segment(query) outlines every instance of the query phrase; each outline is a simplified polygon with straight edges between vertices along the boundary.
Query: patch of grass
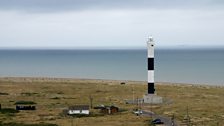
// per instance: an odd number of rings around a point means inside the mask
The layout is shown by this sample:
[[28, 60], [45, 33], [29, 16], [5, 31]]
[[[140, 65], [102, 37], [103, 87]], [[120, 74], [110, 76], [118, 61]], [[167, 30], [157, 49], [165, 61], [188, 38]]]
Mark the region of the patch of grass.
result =
[[[58, 125], [67, 126], [71, 125], [71, 121], [74, 120], [74, 125], [86, 125], [97, 126], [101, 125], [106, 126], [116, 125], [123, 126], [127, 125], [130, 126], [148, 126], [150, 117], [140, 116], [134, 115], [131, 110], [138, 107], [136, 104], [125, 104], [125, 99], [141, 98], [147, 89], [147, 82], [128, 82], [128, 84], [120, 85], [121, 81], [91, 80], [70, 80], [68, 84], [61, 80], [45, 80], [29, 82], [11, 81], [6, 83], [2, 83], [0, 78], [1, 91], [11, 94], [20, 94], [29, 95], [26, 97], [1, 97], [1, 101], [4, 106], [12, 106], [15, 102], [20, 100], [31, 101], [38, 103], [38, 110], [34, 112], [21, 112], [14, 117], [8, 116], [0, 113], [0, 120], [4, 120], [4, 123], [13, 121], [14, 122], [20, 122], [38, 124], [42, 121], [54, 123]], [[224, 106], [223, 108], [224, 100], [223, 101], [224, 93], [224, 87], [204, 86], [195, 86], [182, 84], [160, 83], [156, 83], [156, 93], [164, 98], [164, 104], [158, 105], [143, 104], [141, 109], [148, 111], [152, 110], [154, 113], [170, 117], [174, 115], [176, 120], [181, 124], [187, 113], [187, 106], [188, 108], [188, 113], [191, 118], [191, 122], [195, 125], [203, 125], [202, 123], [213, 126], [218, 120], [220, 125], [224, 123]], [[93, 99], [93, 106], [102, 104], [107, 105], [111, 105], [113, 104], [120, 108], [118, 114], [100, 116], [98, 110], [90, 110], [90, 115], [85, 118], [72, 118], [66, 114], [59, 114], [62, 113], [62, 109], [65, 109], [69, 106], [81, 104], [90, 104], [90, 94]], [[45, 113], [51, 114], [47, 116], [42, 120], [37, 119], [41, 117], [38, 116]], [[40, 94], [34, 95], [32, 92], [37, 92]], [[56, 120], [52, 121], [47, 121], [51, 118]], [[25, 92], [31, 92], [30, 94]], [[91, 115], [92, 112], [95, 115]]]
[[78, 98], [70, 97], [64, 97], [64, 99], [76, 99]]
[[6, 93], [0, 92], [0, 95], [8, 95], [10, 94]]
[[[0, 113], [5, 115], [9, 117], [10, 116], [15, 116], [15, 112], [16, 113], [20, 112], [12, 108], [4, 108], [0, 110]], [[1, 125], [0, 124], [0, 126], [1, 126]]]
[[69, 116], [77, 118], [90, 117], [97, 117], [104, 116], [104, 114], [102, 113], [91, 113], [88, 115], [67, 115]]
[[13, 122], [9, 123], [4, 123], [0, 122], [0, 126], [59, 126], [55, 124], [43, 123], [35, 124], [31, 124], [17, 123]]
[[58, 97], [53, 97], [49, 99], [55, 99], [56, 100], [61, 98]]
[[0, 113], [4, 114], [13, 113], [18, 113], [18, 111], [12, 108], [2, 108], [0, 111]]
[[36, 104], [35, 102], [31, 101], [18, 101], [14, 104], [17, 105], [22, 105], [20, 104], [25, 105], [26, 105], [29, 104], [27, 105]]
[[145, 120], [146, 123], [148, 123], [148, 126], [154, 126], [156, 125], [151, 123], [152, 121], [152, 119], [148, 119], [150, 120]]
[[26, 96], [32, 96], [37, 94], [39, 93], [34, 93], [26, 92], [22, 92], [21, 95]]
[[119, 112], [125, 112], [129, 110], [122, 108], [121, 108], [120, 107]]
[[64, 92], [59, 92], [56, 94], [64, 94]]

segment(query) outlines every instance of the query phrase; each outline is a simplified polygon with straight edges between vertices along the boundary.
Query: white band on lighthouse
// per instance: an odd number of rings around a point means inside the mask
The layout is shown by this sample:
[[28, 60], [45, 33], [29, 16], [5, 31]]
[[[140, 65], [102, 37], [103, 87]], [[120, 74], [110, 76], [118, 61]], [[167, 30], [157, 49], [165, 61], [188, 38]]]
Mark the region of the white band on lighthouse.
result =
[[149, 70], [148, 73], [148, 83], [154, 83], [154, 71], [153, 70]]
[[148, 41], [148, 58], [154, 58], [154, 43], [149, 43]]

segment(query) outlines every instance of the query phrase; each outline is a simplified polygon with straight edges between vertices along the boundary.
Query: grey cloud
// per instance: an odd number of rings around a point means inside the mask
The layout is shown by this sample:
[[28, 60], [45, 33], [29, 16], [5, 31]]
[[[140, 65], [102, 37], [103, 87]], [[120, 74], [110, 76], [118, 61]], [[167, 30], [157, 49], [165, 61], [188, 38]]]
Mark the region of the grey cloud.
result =
[[97, 9], [187, 9], [191, 8], [189, 9], [195, 8], [193, 9], [208, 8], [223, 8], [224, 2], [221, 0], [0, 0], [0, 10], [11, 10], [32, 11], [55, 11], [76, 10]]

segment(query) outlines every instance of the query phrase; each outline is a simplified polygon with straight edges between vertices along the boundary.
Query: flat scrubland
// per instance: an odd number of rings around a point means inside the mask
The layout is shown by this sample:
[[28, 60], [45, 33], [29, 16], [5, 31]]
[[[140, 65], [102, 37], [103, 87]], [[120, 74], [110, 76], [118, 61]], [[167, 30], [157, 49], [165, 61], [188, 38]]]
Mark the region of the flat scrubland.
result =
[[[147, 87], [146, 82], [126, 81], [124, 85], [119, 84], [125, 81], [103, 80], [73, 79], [47, 78], [0, 78], [0, 103], [2, 108], [15, 108], [15, 102], [20, 100], [27, 101], [32, 101], [36, 103], [36, 111], [21, 111], [17, 113], [0, 113], [0, 125], [10, 123], [33, 124], [41, 124], [45, 123], [52, 124], [56, 124], [60, 126], [85, 126], [89, 125], [94, 126], [110, 126], [114, 125], [119, 126], [148, 126], [151, 119], [150, 117], [132, 115], [132, 110], [136, 108], [136, 105], [126, 104], [124, 100], [126, 99], [141, 98], [146, 91]], [[187, 108], [190, 119], [191, 125], [203, 126], [224, 125], [224, 87], [220, 86], [207, 86], [186, 84], [156, 83], [156, 87], [157, 95], [162, 96], [165, 102], [160, 105], [144, 105], [141, 107], [145, 110], [151, 110], [157, 114], [169, 117], [173, 115], [180, 125], [184, 125], [183, 121], [187, 114]], [[112, 115], [99, 115], [97, 110], [90, 110], [92, 114], [88, 117], [74, 118], [76, 117], [64, 116], [62, 111], [73, 105], [90, 104], [90, 95], [93, 99], [93, 104], [94, 106], [102, 104], [107, 105], [114, 105], [120, 108], [123, 111]]]

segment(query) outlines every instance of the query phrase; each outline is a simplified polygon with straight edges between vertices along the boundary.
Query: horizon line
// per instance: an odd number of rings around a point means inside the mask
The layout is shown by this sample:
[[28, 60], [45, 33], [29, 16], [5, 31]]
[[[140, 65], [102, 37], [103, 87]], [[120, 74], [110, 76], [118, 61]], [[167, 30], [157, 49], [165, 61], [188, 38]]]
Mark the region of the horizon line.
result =
[[[147, 47], [145, 46], [80, 46], [74, 47], [76, 46], [71, 47], [67, 46], [56, 47], [50, 46], [41, 46], [37, 47], [31, 46], [22, 46], [20, 47], [0, 47], [1, 50], [9, 49], [9, 50], [13, 49], [24, 50], [37, 50], [41, 49], [46, 50], [44, 49], [55, 50], [62, 50], [79, 49], [91, 49], [95, 50], [95, 49], [99, 50], [110, 49], [141, 49], [147, 49]], [[220, 49], [224, 48], [224, 45], [193, 45], [178, 45], [174, 46], [157, 46], [154, 48], [161, 49], [216, 49], [214, 48], [218, 49], [220, 48]]]

